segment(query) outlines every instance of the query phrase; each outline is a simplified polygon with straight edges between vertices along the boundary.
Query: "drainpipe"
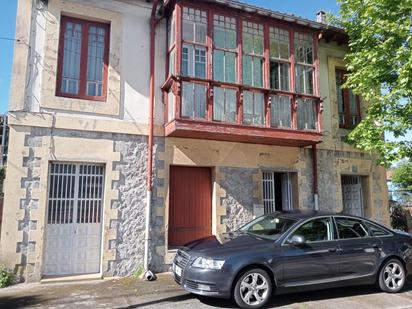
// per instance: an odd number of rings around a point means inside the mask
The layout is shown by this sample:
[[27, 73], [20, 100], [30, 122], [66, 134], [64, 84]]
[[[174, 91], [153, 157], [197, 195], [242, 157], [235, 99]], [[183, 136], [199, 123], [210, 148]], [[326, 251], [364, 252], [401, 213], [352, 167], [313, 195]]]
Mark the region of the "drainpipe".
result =
[[315, 143], [313, 146], [312, 144], [312, 157], [313, 177], [313, 186], [314, 204], [314, 208], [317, 212], [319, 210], [318, 191], [318, 172], [317, 151], [317, 147]]
[[156, 276], [154, 274], [149, 268], [149, 254], [150, 232], [150, 226], [152, 191], [153, 160], [152, 155], [153, 157], [154, 113], [154, 108], [155, 66], [155, 31], [157, 23], [156, 17], [157, 7], [160, 0], [153, 0], [150, 22], [150, 74], [149, 97], [149, 113], [148, 124], [149, 128], [148, 137], [148, 146], [147, 169], [147, 189], [146, 208], [145, 237], [144, 260], [144, 278], [148, 281], [156, 280]]

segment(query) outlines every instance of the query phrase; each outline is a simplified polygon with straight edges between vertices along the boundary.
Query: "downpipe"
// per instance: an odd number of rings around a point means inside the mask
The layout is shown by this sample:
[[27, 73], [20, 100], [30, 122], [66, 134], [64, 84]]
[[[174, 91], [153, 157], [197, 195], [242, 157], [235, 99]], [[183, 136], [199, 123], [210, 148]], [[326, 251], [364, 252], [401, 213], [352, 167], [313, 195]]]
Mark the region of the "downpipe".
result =
[[159, 0], [153, 0], [153, 2], [150, 20], [150, 70], [149, 93], [149, 106], [148, 129], [149, 133], [148, 138], [147, 173], [147, 188], [145, 234], [144, 261], [144, 268], [143, 279], [150, 281], [156, 280], [156, 275], [150, 269], [149, 261], [150, 239], [150, 229], [152, 202], [152, 191], [153, 159], [153, 150], [154, 128], [154, 114], [155, 80], [155, 32], [157, 23], [156, 16]]
[[156, 275], [149, 269], [149, 254], [150, 232], [150, 219], [152, 191], [147, 191], [146, 202], [147, 207], [146, 208], [145, 236], [145, 240], [144, 257], [144, 269], [143, 278], [147, 281], [153, 281], [157, 279]]

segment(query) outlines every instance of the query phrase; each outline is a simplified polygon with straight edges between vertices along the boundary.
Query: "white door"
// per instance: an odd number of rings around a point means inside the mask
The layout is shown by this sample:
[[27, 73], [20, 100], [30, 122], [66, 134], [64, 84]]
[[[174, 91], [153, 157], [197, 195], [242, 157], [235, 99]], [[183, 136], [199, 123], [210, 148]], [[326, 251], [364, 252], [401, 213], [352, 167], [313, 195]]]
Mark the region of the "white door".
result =
[[283, 173], [281, 176], [282, 196], [282, 210], [287, 211], [293, 210], [292, 209], [292, 190], [291, 173]]
[[101, 230], [104, 178], [104, 165], [94, 164], [51, 163], [50, 170], [48, 196], [48, 202], [44, 267], [44, 275], [69, 275], [95, 273], [100, 271]]
[[342, 187], [343, 205], [344, 213], [357, 216], [364, 216], [363, 208], [363, 204], [361, 178], [358, 176], [342, 176]]

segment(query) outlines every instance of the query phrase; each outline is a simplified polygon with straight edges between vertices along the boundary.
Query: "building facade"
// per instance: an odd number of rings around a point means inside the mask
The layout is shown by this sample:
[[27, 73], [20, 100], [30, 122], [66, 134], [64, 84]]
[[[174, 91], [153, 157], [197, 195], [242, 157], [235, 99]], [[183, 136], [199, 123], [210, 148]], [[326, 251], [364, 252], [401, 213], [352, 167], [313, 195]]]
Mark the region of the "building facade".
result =
[[[235, 230], [255, 216], [276, 210], [315, 209], [352, 213], [389, 225], [385, 170], [375, 164], [373, 155], [359, 151], [344, 143], [345, 137], [364, 115], [366, 105], [348, 90], [341, 88], [345, 75], [346, 36], [341, 30], [294, 16], [257, 8], [234, 1], [159, 1], [152, 15], [152, 2], [136, 0], [20, 0], [18, 5], [16, 39], [9, 118], [10, 138], [3, 219], [0, 244], [0, 259], [26, 281], [36, 281], [52, 276], [95, 274], [99, 276], [129, 275], [142, 267], [144, 255], [147, 190], [151, 189], [149, 257], [150, 268], [155, 271], [167, 271], [177, 247], [195, 238]], [[148, 168], [152, 172], [151, 183], [147, 185]], [[152, 96], [150, 84], [151, 76], [154, 83]]]

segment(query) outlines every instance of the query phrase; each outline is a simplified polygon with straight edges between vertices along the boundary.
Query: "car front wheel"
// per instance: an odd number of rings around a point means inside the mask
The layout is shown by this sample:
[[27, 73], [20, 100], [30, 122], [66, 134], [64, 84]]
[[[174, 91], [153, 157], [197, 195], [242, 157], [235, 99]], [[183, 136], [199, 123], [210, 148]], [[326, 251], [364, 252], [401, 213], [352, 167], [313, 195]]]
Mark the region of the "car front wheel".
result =
[[391, 259], [385, 263], [381, 269], [379, 276], [379, 286], [382, 291], [390, 293], [395, 293], [400, 291], [403, 287], [405, 283], [406, 279], [406, 273], [405, 269], [403, 265], [399, 260], [395, 259]]
[[234, 289], [234, 298], [238, 306], [242, 308], [260, 308], [266, 304], [270, 299], [272, 295], [272, 281], [267, 272], [258, 268], [254, 268], [256, 269], [251, 269], [244, 272], [239, 276]]

